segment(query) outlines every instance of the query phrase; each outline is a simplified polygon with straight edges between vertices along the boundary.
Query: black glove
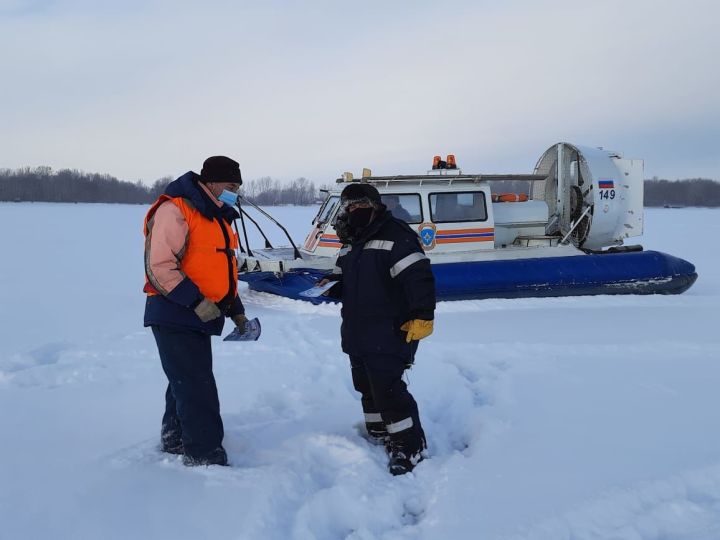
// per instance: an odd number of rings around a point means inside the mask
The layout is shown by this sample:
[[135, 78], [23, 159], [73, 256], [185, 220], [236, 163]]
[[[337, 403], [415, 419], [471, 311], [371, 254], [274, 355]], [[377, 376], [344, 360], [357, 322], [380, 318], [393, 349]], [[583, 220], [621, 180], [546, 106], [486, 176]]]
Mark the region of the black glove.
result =
[[238, 328], [243, 329], [245, 328], [245, 324], [246, 324], [248, 320], [245, 314], [238, 314], [233, 316], [232, 315], [231, 319], [235, 324]]

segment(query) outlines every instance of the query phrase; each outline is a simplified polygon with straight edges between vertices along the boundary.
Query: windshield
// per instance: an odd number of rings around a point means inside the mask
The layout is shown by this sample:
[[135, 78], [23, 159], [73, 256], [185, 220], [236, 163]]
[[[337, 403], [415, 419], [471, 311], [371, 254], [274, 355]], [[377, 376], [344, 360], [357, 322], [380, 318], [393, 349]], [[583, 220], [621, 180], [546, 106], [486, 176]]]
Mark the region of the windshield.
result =
[[336, 208], [340, 198], [339, 196], [330, 196], [321, 207], [313, 223], [317, 225], [321, 225], [327, 222], [334, 212]]

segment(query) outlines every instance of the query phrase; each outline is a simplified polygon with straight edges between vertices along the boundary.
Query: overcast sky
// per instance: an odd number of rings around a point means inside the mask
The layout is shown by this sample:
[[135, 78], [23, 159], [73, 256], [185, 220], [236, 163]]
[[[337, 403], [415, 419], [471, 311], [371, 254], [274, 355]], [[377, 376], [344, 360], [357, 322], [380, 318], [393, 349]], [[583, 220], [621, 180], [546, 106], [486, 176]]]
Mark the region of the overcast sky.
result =
[[720, 4], [717, 0], [471, 1], [300, 1], [55, 0], [0, 0], [0, 169], [44, 165], [110, 174], [122, 179], [147, 181], [199, 169], [209, 155], [224, 154], [239, 160], [245, 179], [269, 176], [289, 180], [303, 175], [321, 185], [348, 169], [358, 175], [364, 166], [379, 174], [423, 172], [430, 167], [432, 155], [454, 153], [464, 172], [529, 172], [545, 149], [559, 141], [609, 148], [645, 161], [646, 178], [720, 177]]

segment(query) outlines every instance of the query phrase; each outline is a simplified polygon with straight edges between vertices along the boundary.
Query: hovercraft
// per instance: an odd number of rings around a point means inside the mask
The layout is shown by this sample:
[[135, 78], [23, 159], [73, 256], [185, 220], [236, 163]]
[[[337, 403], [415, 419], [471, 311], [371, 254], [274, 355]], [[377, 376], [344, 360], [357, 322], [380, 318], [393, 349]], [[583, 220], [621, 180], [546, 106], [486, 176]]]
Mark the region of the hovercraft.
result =
[[[239, 257], [240, 277], [253, 290], [314, 302], [333, 301], [327, 297], [310, 298], [300, 295], [332, 270], [341, 245], [333, 226], [340, 207], [340, 194], [348, 182], [368, 182], [377, 188], [390, 212], [416, 230], [435, 273], [437, 300], [538, 297], [613, 294], [678, 294], [687, 290], [697, 279], [696, 267], [688, 261], [657, 251], [646, 251], [639, 245], [623, 245], [627, 238], [643, 235], [643, 161], [602, 149], [559, 143], [548, 149], [539, 159], [532, 174], [464, 174], [451, 154], [445, 161], [436, 156], [431, 170], [419, 175], [373, 176], [366, 168], [359, 180], [346, 172], [327, 193], [302, 247], [297, 248], [288, 234], [292, 248], [278, 248], [244, 249]], [[241, 216], [251, 217], [241, 206]]]

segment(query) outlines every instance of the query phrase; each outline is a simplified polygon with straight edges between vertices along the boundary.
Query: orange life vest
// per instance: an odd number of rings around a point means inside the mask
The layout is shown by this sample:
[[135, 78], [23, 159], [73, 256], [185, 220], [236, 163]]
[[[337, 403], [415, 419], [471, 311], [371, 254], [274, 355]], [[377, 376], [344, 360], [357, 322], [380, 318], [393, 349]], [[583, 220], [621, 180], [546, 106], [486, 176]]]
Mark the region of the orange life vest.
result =
[[[147, 213], [144, 224], [144, 232], [146, 239], [150, 232], [149, 224], [159, 206], [169, 200], [180, 209], [189, 228], [187, 243], [180, 259], [180, 270], [197, 285], [204, 296], [217, 303], [223, 300], [230, 302], [236, 296], [238, 268], [235, 251], [238, 247], [238, 239], [230, 224], [220, 217], [210, 221], [198, 211], [194, 207], [187, 199], [161, 195]], [[146, 273], [144, 291], [151, 296], [160, 294], [150, 282]]]

